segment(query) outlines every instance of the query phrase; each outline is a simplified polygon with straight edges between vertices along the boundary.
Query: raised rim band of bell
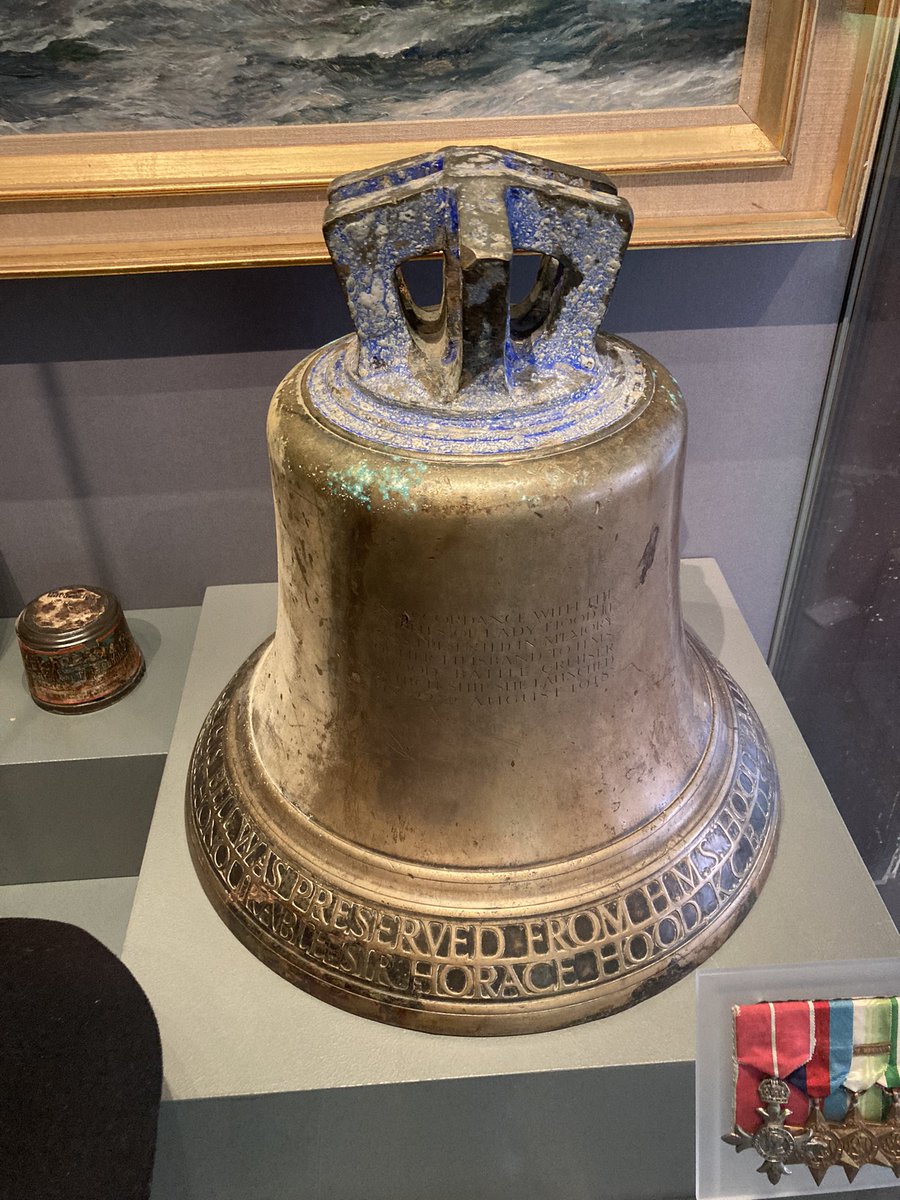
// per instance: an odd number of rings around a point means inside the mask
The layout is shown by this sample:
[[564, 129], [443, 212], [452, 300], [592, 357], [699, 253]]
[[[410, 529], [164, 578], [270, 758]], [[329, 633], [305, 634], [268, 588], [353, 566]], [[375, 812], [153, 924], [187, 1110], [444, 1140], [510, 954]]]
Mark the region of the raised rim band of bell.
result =
[[[751, 907], [775, 852], [779, 807], [777, 775], [764, 733], [743, 692], [683, 623], [678, 586], [678, 537], [686, 426], [682, 395], [666, 370], [641, 349], [597, 331], [630, 233], [631, 211], [603, 176], [487, 147], [449, 149], [334, 182], [324, 228], [358, 331], [311, 355], [278, 387], [267, 424], [280, 560], [276, 634], [247, 661], [221, 695], [197, 739], [188, 780], [186, 818], [193, 861], [209, 898], [234, 933], [273, 970], [316, 996], [365, 1016], [432, 1032], [482, 1035], [532, 1032], [562, 1027], [631, 1006], [681, 978], [720, 945]], [[402, 266], [432, 252], [443, 257], [443, 299], [424, 309], [407, 293]], [[520, 304], [509, 303], [509, 265], [517, 251], [540, 255], [535, 285]]]

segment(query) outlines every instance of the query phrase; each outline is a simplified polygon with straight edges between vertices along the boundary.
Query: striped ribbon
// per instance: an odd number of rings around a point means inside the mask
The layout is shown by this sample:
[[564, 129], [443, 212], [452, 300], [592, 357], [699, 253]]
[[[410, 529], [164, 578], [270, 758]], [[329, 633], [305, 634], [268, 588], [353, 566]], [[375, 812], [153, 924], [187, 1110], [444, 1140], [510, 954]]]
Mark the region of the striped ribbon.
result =
[[890, 998], [853, 999], [853, 1054], [848, 1074], [844, 1084], [847, 1089], [854, 1092], [864, 1092], [875, 1084], [886, 1072], [889, 1066], [891, 1042], [892, 1006]]
[[815, 1050], [812, 1058], [802, 1071], [802, 1077], [796, 1081], [811, 1098], [823, 1100], [839, 1089], [846, 1079], [851, 1064], [853, 1045], [853, 1011], [852, 1002], [847, 1000], [829, 1001], [816, 1000], [814, 1004], [815, 1016]]
[[788, 1083], [810, 1098], [822, 1101], [823, 1110], [828, 1119], [839, 1120], [845, 1115], [848, 1104], [847, 1093], [841, 1088], [850, 1068], [853, 1045], [853, 1006], [850, 1000], [815, 1000], [814, 1004], [815, 1022], [815, 1050], [810, 1062], [801, 1067], [789, 1078]]
[[[815, 1048], [815, 1008], [811, 1001], [762, 1002], [733, 1009], [734, 1021], [736, 1078], [735, 1099], [735, 1123], [750, 1134], [763, 1123], [756, 1110], [760, 1103], [757, 1092], [760, 1081], [766, 1077], [786, 1078], [809, 1061]], [[791, 1124], [803, 1124], [809, 1108], [808, 1098], [797, 1087], [791, 1087], [788, 1104]]]
[[826, 1117], [831, 1120], [843, 1119], [848, 1106], [848, 1097], [842, 1087], [849, 1072], [853, 1055], [853, 1000], [816, 1001], [817, 1005], [824, 1005], [828, 1010], [828, 1088], [824, 1095], [821, 1087], [813, 1095], [822, 1097], [824, 1101], [823, 1110]]
[[815, 1045], [815, 1009], [812, 1001], [780, 1001], [735, 1007], [735, 1050], [738, 1063], [752, 1066], [770, 1077], [785, 1078], [812, 1057]]
[[900, 997], [854, 999], [850, 1000], [769, 1002], [733, 1008], [736, 1077], [735, 1122], [751, 1134], [761, 1125], [757, 1087], [764, 1077], [784, 1078], [790, 1086], [790, 1124], [802, 1124], [808, 1111], [808, 1097], [822, 1102], [826, 1118], [840, 1121], [847, 1111], [847, 1090], [860, 1094], [859, 1112], [865, 1119], [881, 1121], [885, 1103], [884, 1089], [900, 1088], [900, 1065], [898, 1061], [898, 1028], [900, 1024]]
[[900, 1001], [896, 996], [888, 999], [891, 1007], [889, 1040], [890, 1047], [887, 1066], [877, 1081], [888, 1089], [900, 1088], [900, 1067], [898, 1067], [898, 1024], [900, 1024]]
[[898, 1000], [896, 996], [881, 1000], [880, 1020], [873, 1034], [877, 1038], [879, 1034], [887, 1033], [884, 1044], [888, 1049], [880, 1051], [877, 1056], [879, 1060], [885, 1062], [885, 1067], [876, 1080], [861, 1096], [859, 1100], [860, 1115], [867, 1120], [879, 1122], [884, 1119], [888, 1106], [887, 1097], [884, 1088], [900, 1087], [900, 1074], [897, 1063], [897, 1042]]

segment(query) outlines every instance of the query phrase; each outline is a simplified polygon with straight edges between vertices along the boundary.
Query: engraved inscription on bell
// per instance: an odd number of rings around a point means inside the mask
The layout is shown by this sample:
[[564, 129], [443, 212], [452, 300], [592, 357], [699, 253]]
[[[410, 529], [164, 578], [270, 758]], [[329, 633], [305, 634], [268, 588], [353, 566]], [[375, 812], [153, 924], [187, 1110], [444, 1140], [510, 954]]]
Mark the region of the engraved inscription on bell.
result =
[[397, 669], [403, 674], [403, 687], [453, 694], [474, 694], [484, 705], [532, 702], [602, 684], [612, 666], [612, 641], [605, 633], [610, 623], [610, 590], [566, 603], [498, 614], [442, 613], [405, 614], [398, 643]]
[[[358, 331], [314, 353], [286, 377], [273, 398], [268, 429], [279, 553], [279, 607], [275, 635], [244, 664], [218, 700], [197, 740], [188, 784], [187, 830], [194, 863], [209, 898], [237, 936], [268, 965], [303, 989], [362, 1015], [433, 1032], [482, 1035], [551, 1030], [636, 1004], [683, 975], [720, 945], [752, 904], [774, 854], [778, 813], [777, 775], [759, 722], [740, 690], [682, 622], [678, 588], [678, 530], [685, 429], [684, 401], [667, 371], [641, 350], [597, 331], [631, 228], [631, 210], [603, 176], [491, 148], [453, 148], [334, 182], [324, 230]], [[407, 292], [401, 268], [408, 259], [436, 251], [444, 260], [444, 298], [435, 309], [420, 308]], [[509, 262], [517, 250], [542, 255], [535, 287], [521, 304], [508, 302]]]

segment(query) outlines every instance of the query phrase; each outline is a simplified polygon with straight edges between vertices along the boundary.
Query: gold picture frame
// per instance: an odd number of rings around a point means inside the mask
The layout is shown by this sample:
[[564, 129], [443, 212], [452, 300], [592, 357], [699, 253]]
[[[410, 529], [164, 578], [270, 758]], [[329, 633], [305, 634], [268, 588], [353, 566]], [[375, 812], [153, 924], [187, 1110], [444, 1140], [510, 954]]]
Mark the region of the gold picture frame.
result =
[[128, 133], [30, 134], [0, 138], [0, 274], [7, 277], [270, 265], [322, 261], [327, 257], [320, 229], [327, 185], [333, 176], [453, 143], [492, 143], [610, 173], [636, 209], [633, 244], [648, 246], [820, 239], [850, 236], [855, 230], [885, 99], [897, 37], [900, 0], [752, 0], [739, 99], [730, 105], [579, 115]]

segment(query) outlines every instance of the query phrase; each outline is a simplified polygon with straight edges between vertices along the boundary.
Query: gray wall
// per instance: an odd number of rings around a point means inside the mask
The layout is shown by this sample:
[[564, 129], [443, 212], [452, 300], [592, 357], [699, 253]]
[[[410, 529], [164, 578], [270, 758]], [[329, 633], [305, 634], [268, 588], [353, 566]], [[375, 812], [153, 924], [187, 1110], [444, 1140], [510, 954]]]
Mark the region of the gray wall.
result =
[[[206, 585], [267, 580], [275, 576], [274, 539], [264, 440], [264, 415], [274, 385], [305, 351], [349, 330], [348, 319], [330, 267], [0, 282], [0, 393], [3, 421], [0, 437], [0, 614], [13, 615], [34, 595], [61, 582], [99, 582], [116, 590], [127, 608], [199, 603]], [[687, 395], [691, 426], [684, 509], [684, 554], [717, 557], [763, 648], [769, 640], [849, 264], [850, 244], [844, 243], [638, 251], [627, 254], [606, 326], [644, 346], [669, 366]]]

